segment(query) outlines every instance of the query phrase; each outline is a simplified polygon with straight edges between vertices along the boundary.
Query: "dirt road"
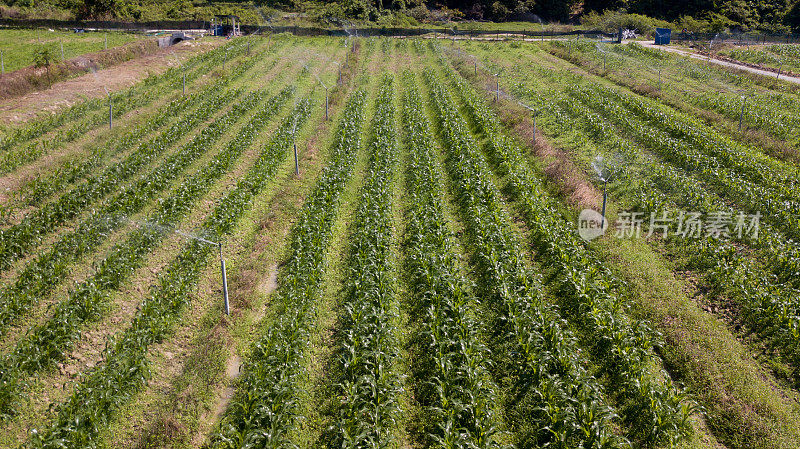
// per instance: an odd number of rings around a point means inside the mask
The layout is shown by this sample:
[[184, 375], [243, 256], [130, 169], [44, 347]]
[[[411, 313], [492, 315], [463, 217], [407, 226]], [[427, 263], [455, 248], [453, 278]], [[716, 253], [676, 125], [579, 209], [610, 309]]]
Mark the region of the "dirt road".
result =
[[639, 41], [639, 43], [646, 47], [662, 50], [690, 57], [691, 58], [704, 61], [708, 61], [711, 63], [727, 67], [738, 69], [768, 77], [775, 78], [788, 82], [796, 84], [800, 84], [800, 78], [798, 77], [783, 75], [784, 74], [779, 75], [774, 72], [766, 70], [763, 70], [732, 62], [711, 58], [691, 52], [678, 49], [666, 46], [656, 45], [651, 42], [643, 42]]

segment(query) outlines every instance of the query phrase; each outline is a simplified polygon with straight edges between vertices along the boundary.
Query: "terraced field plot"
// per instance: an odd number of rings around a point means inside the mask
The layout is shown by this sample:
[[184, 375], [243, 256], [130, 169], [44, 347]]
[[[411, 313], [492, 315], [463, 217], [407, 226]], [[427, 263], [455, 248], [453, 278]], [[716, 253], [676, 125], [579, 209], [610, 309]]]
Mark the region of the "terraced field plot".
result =
[[[106, 103], [93, 100], [14, 130], [0, 140], [3, 198], [0, 234], [0, 447], [323, 447], [794, 448], [799, 447], [800, 289], [800, 203], [794, 114], [798, 94], [790, 85], [749, 77], [635, 46], [614, 47], [576, 42], [441, 42], [436, 40], [300, 38], [285, 36], [239, 38], [113, 96], [114, 124], [108, 129]], [[578, 229], [583, 208], [599, 210], [605, 204], [608, 227], [602, 237], [585, 241]], [[224, 313], [219, 257], [225, 259], [230, 316]], [[656, 232], [667, 217], [680, 217], [684, 232]], [[738, 123], [736, 94], [744, 88], [751, 102]]]
[[24, 29], [5, 29], [0, 29], [0, 49], [3, 53], [4, 72], [8, 72], [35, 65], [37, 51], [47, 49], [55, 61], [60, 61], [62, 57], [62, 47], [64, 59], [68, 59], [88, 53], [92, 53], [115, 47], [143, 38], [143, 35], [119, 32], [98, 32], [76, 33], [68, 31], [57, 31], [44, 28], [36, 30]]

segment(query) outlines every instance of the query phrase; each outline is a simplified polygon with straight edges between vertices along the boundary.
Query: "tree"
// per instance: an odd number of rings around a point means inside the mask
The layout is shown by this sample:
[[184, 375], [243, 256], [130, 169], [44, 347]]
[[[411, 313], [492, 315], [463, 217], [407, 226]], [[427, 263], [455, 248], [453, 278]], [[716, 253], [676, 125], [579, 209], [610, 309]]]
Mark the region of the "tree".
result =
[[49, 48], [42, 45], [34, 54], [34, 64], [36, 68], [45, 68], [47, 75], [48, 85], [50, 85], [50, 66], [54, 60], [54, 56]]
[[116, 0], [84, 0], [84, 16], [91, 18], [97, 18], [110, 16], [114, 15], [116, 7]]

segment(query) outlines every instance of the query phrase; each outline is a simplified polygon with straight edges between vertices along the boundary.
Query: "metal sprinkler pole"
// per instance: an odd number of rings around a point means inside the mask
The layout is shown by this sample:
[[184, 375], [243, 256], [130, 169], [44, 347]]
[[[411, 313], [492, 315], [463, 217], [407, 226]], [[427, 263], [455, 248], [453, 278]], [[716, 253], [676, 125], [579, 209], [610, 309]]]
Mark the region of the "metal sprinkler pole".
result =
[[536, 127], [537, 114], [534, 114], [533, 117], [533, 139], [532, 139], [534, 147], [536, 144], [536, 139], [537, 125]]
[[499, 102], [499, 76], [496, 76], [496, 101]]
[[109, 129], [113, 129], [113, 105], [111, 99], [110, 93], [108, 94], [109, 110]]
[[63, 41], [60, 40], [59, 42], [60, 44], [60, 48], [62, 62], [64, 59], [64, 54]]
[[738, 127], [738, 131], [741, 132], [742, 130], [743, 119], [743, 115], [745, 110], [746, 101], [746, 97], [743, 96], [742, 99], [743, 99], [742, 108], [741, 107], [739, 122]]
[[477, 60], [474, 60], [474, 70], [476, 76], [477, 74]]
[[0, 74], [4, 74], [5, 73], [4, 62], [4, 54], [2, 50], [0, 50]]
[[663, 90], [662, 89], [662, 69], [663, 68], [659, 67], [659, 71], [658, 73], [659, 77], [658, 81], [659, 85], [659, 91]]
[[219, 245], [219, 249], [221, 269], [222, 282], [224, 302], [224, 309], [226, 315], [230, 315], [230, 310], [228, 288], [227, 284], [226, 269], [226, 264], [222, 254], [222, 244], [220, 241]]
[[186, 79], [185, 68], [183, 69], [182, 78], [182, 86], [183, 94], [185, 97], [186, 91]]
[[328, 120], [328, 110], [329, 100], [328, 93], [328, 89], [326, 86], [325, 91], [326, 91], [325, 98], [325, 119]]
[[601, 219], [601, 230], [603, 230], [606, 221], [605, 216], [606, 212], [607, 192], [606, 186], [608, 182], [604, 180], [603, 195], [603, 201]]
[[293, 143], [294, 156], [295, 164], [295, 175], [299, 177], [299, 168], [298, 155], [296, 143]]

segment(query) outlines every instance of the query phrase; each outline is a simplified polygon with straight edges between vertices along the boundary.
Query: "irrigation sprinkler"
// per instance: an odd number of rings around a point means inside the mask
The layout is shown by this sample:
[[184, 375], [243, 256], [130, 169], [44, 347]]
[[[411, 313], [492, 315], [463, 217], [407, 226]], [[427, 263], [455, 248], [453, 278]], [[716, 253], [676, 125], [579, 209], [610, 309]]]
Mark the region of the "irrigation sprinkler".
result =
[[113, 104], [111, 100], [110, 92], [107, 90], [104, 86], [104, 90], [105, 88], [108, 97], [109, 113], [109, 129], [113, 129]]
[[[534, 15], [534, 19], [538, 22], [541, 28], [541, 42], [544, 42], [545, 28], [545, 27], [542, 20], [538, 15]], [[535, 41], [535, 36], [534, 39]]]
[[63, 61], [65, 59], [64, 54], [63, 40], [59, 40], [60, 45], [61, 59]]
[[742, 103], [739, 120], [738, 127], [738, 132], [742, 132], [743, 118], [745, 111], [747, 96], [745, 95], [741, 95]]
[[658, 90], [661, 91], [662, 89], [662, 66], [659, 66], [658, 73]]
[[607, 188], [607, 183], [612, 180], [613, 176], [610, 167], [602, 156], [597, 156], [591, 164], [599, 178], [603, 183], [603, 199], [601, 216], [602, 216], [601, 229], [603, 231], [606, 220]]
[[295, 163], [295, 175], [299, 177], [299, 167], [298, 154], [296, 142], [293, 142], [294, 161]]
[[108, 43], [107, 34], [105, 34], [104, 37], [104, 49], [108, 50]]
[[185, 68], [178, 57], [173, 53], [171, 54], [176, 61], [182, 72], [182, 93], [185, 97], [186, 91], [186, 75]]
[[225, 314], [229, 316], [230, 314], [229, 296], [228, 291], [226, 271], [226, 266], [225, 261], [222, 255], [222, 244], [220, 241], [219, 246], [220, 259], [222, 280], [223, 294], [224, 306]]
[[499, 102], [500, 91], [499, 86], [499, 77], [500, 73], [498, 72], [499, 73], [495, 74], [496, 80], [496, 102]]
[[4, 62], [4, 53], [1, 49], [0, 52], [0, 74], [4, 74], [5, 73]]
[[296, 115], [293, 122], [292, 135], [293, 148], [295, 167], [295, 175], [299, 178], [299, 163], [298, 152], [295, 138], [297, 126], [297, 119]]
[[226, 263], [223, 254], [223, 247], [221, 242], [214, 242], [193, 234], [188, 233], [175, 229], [175, 233], [184, 237], [209, 245], [218, 247], [219, 253], [221, 272], [222, 288], [225, 314], [230, 316], [230, 310], [228, 289], [226, 271]]

